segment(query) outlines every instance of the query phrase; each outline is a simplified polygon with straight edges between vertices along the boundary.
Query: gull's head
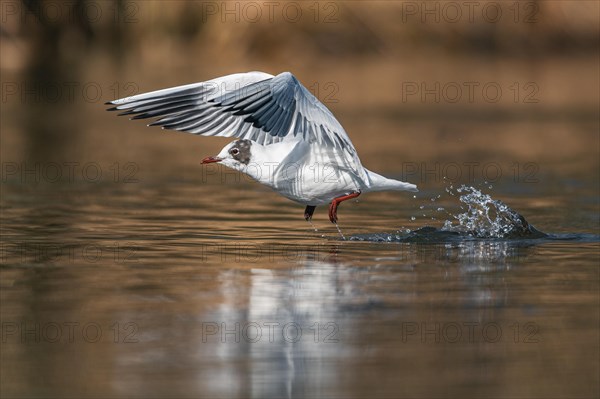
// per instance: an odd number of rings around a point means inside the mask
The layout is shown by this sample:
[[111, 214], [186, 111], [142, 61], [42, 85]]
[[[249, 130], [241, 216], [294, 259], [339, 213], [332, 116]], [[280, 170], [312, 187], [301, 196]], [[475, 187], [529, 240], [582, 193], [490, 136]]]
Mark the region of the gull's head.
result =
[[213, 163], [218, 162], [233, 169], [241, 170], [249, 164], [252, 156], [251, 151], [252, 143], [250, 140], [242, 139], [230, 143], [223, 148], [217, 156], [204, 158], [201, 164]]

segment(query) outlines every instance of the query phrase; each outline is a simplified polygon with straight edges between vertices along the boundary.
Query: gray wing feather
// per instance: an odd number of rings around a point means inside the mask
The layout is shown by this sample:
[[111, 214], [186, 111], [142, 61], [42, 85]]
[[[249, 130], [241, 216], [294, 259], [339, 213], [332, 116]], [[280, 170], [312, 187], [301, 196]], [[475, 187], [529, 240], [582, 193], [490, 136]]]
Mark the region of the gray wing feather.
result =
[[[327, 108], [321, 103], [288, 71], [274, 77], [267, 74], [255, 72], [254, 73], [230, 75], [210, 81], [147, 93], [110, 102], [114, 107], [109, 110], [123, 110], [122, 115], [131, 115], [133, 119], [158, 118], [150, 125], [202, 135], [246, 138], [266, 145], [286, 139], [306, 140], [323, 145], [341, 148], [351, 154], [357, 153], [343, 128]], [[237, 86], [227, 90], [226, 84]]]

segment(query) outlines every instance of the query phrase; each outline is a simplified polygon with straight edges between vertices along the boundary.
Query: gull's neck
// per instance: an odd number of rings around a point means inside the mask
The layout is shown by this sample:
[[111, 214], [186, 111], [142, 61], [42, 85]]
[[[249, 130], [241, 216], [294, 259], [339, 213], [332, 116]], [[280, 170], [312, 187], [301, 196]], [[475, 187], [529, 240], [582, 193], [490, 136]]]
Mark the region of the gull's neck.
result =
[[275, 143], [264, 146], [256, 142], [252, 142], [251, 151], [251, 158], [249, 163], [242, 171], [254, 179], [269, 186], [273, 186], [273, 177], [276, 170], [283, 165], [286, 159], [298, 144], [298, 141], [282, 141], [284, 142]]

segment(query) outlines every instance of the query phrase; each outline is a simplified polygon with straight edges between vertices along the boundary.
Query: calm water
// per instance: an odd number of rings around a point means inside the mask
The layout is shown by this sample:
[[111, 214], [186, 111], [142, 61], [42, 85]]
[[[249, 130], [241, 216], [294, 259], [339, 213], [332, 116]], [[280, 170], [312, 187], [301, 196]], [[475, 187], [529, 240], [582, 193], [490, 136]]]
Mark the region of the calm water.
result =
[[8, 181], [2, 188], [2, 313], [2, 396], [53, 397], [356, 397], [387, 398], [479, 397], [510, 398], [598, 397], [599, 393], [599, 246], [597, 185], [579, 181], [577, 195], [539, 186], [529, 192], [513, 193], [511, 187], [495, 187], [485, 192], [508, 203], [538, 229], [551, 235], [507, 238], [475, 237], [425, 228], [438, 228], [461, 212], [459, 196], [443, 192], [371, 194], [339, 206], [340, 227], [348, 239], [343, 242], [321, 206], [315, 214], [316, 233], [302, 218], [303, 208], [253, 184], [225, 185], [183, 180], [130, 184], [98, 184], [84, 183], [24, 185]]

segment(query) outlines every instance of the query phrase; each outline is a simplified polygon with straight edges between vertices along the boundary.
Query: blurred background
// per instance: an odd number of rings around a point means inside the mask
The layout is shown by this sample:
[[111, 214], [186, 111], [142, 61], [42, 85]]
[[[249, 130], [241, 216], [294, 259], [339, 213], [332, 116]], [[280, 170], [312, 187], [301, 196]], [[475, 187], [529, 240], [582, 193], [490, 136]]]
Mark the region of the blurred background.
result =
[[[95, 1], [79, 0], [66, 2], [6, 1], [2, 4], [1, 68], [2, 76], [2, 161], [94, 161], [103, 164], [135, 162], [146, 180], [160, 173], [197, 174], [197, 161], [223, 147], [227, 139], [202, 139], [146, 128], [144, 123], [130, 123], [105, 112], [103, 102], [137, 93], [204, 80], [241, 71], [260, 70], [274, 74], [289, 70], [335, 113], [352, 138], [367, 168], [401, 174], [423, 185], [441, 183], [444, 167], [457, 162], [461, 169], [447, 174], [470, 181], [468, 163], [479, 163], [472, 170], [481, 181], [498, 173], [484, 172], [485, 163], [494, 162], [503, 179], [522, 182], [524, 174], [538, 182], [540, 178], [575, 177], [583, 170], [598, 175], [599, 4], [595, 1], [539, 1], [459, 3], [450, 1], [422, 2], [291, 2]], [[5, 181], [15, 177], [11, 169], [2, 172]]]
[[[1, 0], [0, 5], [0, 152], [2, 171], [0, 203], [1, 397], [382, 397], [525, 397], [586, 398], [599, 396], [598, 271], [600, 136], [599, 1], [249, 1]], [[310, 229], [302, 217], [303, 208], [232, 172], [200, 166], [202, 158], [215, 154], [230, 140], [166, 131], [107, 112], [105, 101], [249, 70], [292, 73], [335, 114], [352, 139], [366, 168], [419, 185], [420, 193], [372, 193], [340, 207], [340, 226], [346, 235], [393, 243], [342, 241], [320, 206], [313, 219], [320, 232]], [[457, 240], [426, 242], [396, 242], [397, 235], [429, 225], [440, 227], [463, 202], [443, 189], [463, 184], [480, 187], [513, 207], [541, 231], [560, 234], [548, 239]], [[236, 323], [295, 322], [306, 332], [300, 343], [282, 339], [239, 342], [204, 336], [206, 323], [231, 330]], [[499, 340], [472, 339], [450, 342], [402, 334], [406, 326], [439, 329], [439, 325], [490, 325], [503, 331]], [[320, 326], [334, 327], [336, 343], [326, 343], [309, 335]], [[79, 325], [72, 340], [65, 326]]]

